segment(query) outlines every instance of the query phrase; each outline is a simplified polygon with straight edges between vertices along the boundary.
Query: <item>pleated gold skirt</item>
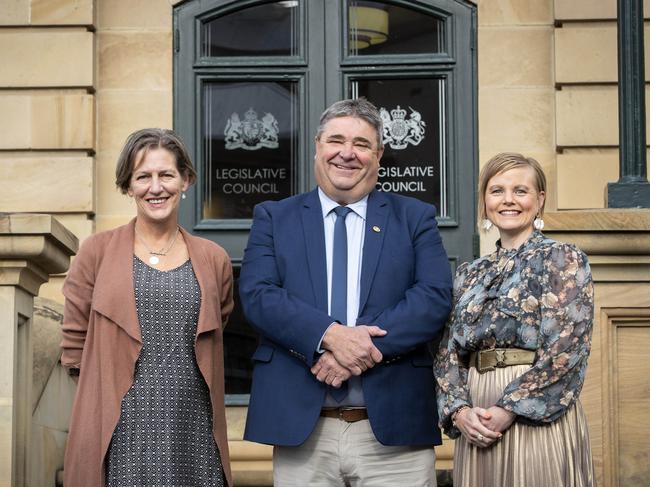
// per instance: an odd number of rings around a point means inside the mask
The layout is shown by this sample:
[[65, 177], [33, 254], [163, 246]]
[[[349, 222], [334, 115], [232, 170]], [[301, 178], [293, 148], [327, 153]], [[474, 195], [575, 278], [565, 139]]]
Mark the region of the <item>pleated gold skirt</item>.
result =
[[[505, 433], [502, 439], [487, 448], [480, 448], [469, 443], [462, 436], [455, 441], [453, 487], [591, 487], [596, 485], [586, 419], [580, 402], [576, 401], [560, 419], [548, 425], [532, 426], [515, 422]], [[495, 404], [508, 384], [528, 369], [528, 364], [501, 368], [481, 374], [471, 367], [468, 379], [473, 405], [487, 408]]]

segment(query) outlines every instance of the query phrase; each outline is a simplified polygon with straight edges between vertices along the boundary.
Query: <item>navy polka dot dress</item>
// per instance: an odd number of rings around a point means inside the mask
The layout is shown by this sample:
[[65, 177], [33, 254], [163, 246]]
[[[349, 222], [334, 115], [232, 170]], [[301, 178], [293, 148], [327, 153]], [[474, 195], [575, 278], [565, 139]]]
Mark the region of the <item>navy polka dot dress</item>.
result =
[[201, 299], [201, 292], [190, 261], [175, 269], [165, 272], [154, 269], [134, 256], [134, 283], [137, 311], [143, 339], [143, 347], [135, 369], [134, 383], [122, 401], [120, 419], [112, 438], [107, 457], [106, 474], [108, 487], [222, 487], [224, 483], [221, 461], [212, 433], [212, 408], [208, 388], [199, 370], [195, 357], [194, 344]]

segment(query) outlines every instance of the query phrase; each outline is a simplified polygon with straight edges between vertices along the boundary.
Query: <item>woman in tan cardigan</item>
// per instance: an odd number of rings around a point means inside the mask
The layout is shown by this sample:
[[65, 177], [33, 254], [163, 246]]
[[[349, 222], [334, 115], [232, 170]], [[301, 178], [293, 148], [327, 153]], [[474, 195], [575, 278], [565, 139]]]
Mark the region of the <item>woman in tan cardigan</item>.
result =
[[178, 204], [196, 175], [183, 143], [171, 130], [144, 129], [131, 134], [119, 158], [115, 181], [120, 190], [134, 199], [138, 216], [127, 225], [88, 237], [74, 261], [62, 291], [66, 297], [61, 362], [79, 382], [73, 409], [65, 461], [65, 487], [140, 486], [231, 486], [224, 403], [223, 328], [233, 307], [231, 262], [223, 249], [212, 242], [190, 235], [177, 224]]

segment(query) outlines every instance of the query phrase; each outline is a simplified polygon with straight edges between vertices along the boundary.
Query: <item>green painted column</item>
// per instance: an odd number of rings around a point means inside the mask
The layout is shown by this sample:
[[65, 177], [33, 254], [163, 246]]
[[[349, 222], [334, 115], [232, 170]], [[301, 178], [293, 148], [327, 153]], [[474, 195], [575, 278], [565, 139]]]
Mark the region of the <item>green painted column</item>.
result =
[[643, 0], [618, 0], [618, 29], [619, 145], [619, 156], [620, 174], [618, 182], [608, 184], [607, 193], [607, 205], [611, 208], [650, 208], [650, 184], [647, 177], [646, 136], [644, 49], [644, 29]]

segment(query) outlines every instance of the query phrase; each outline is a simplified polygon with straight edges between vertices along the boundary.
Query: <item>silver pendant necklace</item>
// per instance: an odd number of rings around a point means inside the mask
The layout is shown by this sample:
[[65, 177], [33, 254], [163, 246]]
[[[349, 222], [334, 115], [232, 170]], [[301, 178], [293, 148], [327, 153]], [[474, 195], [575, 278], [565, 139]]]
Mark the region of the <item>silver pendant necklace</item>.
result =
[[155, 266], [160, 263], [160, 256], [165, 256], [171, 249], [175, 243], [179, 232], [179, 228], [178, 225], [175, 232], [170, 242], [166, 248], [164, 247], [158, 251], [152, 250], [146, 243], [143, 238], [134, 226], [134, 229], [136, 234], [150, 255], [148, 260], [151, 265]]

